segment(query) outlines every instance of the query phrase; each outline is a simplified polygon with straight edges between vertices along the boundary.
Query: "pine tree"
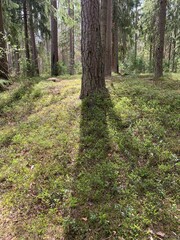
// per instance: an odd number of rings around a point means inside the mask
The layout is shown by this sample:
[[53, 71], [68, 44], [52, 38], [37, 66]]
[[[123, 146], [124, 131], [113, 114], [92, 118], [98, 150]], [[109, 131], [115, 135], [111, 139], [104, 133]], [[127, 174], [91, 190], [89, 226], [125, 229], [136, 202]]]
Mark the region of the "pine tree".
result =
[[2, 8], [2, 4], [1, 0], [0, 1], [0, 78], [7, 79], [8, 79], [8, 66], [6, 52], [6, 43], [4, 37], [4, 28], [3, 21]]
[[57, 0], [51, 0], [51, 2], [53, 9], [51, 16], [51, 72], [52, 76], [57, 76], [58, 74], [58, 34], [57, 21], [57, 17], [55, 16], [55, 12], [57, 8]]
[[82, 27], [81, 25], [82, 33], [82, 38], [81, 42], [82, 46], [81, 53], [82, 51], [82, 67], [83, 73], [82, 80], [81, 93], [80, 98], [83, 98], [92, 94], [97, 91], [101, 91], [101, 90], [105, 89], [105, 81], [103, 68], [102, 49], [101, 39], [100, 26], [100, 11], [99, 0], [90, 0], [92, 1], [81, 0], [82, 14]]
[[167, 0], [160, 0], [158, 1], [159, 7], [159, 9], [157, 23], [157, 40], [155, 54], [155, 67], [154, 78], [157, 79], [163, 76], [163, 63], [164, 45], [165, 32], [166, 18], [166, 12]]

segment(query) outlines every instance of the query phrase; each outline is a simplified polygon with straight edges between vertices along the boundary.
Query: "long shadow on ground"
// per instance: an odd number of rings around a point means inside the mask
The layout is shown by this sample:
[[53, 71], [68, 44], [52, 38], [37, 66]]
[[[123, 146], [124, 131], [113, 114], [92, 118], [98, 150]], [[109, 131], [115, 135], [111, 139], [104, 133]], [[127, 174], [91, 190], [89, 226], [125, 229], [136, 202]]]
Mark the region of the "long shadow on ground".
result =
[[105, 239], [110, 237], [114, 229], [109, 225], [111, 224], [109, 220], [113, 218], [111, 215], [111, 211], [114, 206], [114, 202], [117, 194], [117, 184], [118, 174], [117, 165], [113, 159], [110, 139], [109, 135], [107, 118], [112, 118], [110, 119], [117, 123], [115, 127], [120, 129], [122, 128], [121, 121], [115, 114], [113, 111], [113, 105], [109, 95], [107, 92], [106, 96], [102, 95], [96, 95], [83, 101], [82, 104], [80, 128], [80, 145], [78, 158], [74, 170], [74, 176], [72, 190], [73, 190], [72, 199], [72, 203], [70, 215], [66, 229], [66, 234], [65, 239], [69, 240], [74, 239], [82, 240], [83, 239]]

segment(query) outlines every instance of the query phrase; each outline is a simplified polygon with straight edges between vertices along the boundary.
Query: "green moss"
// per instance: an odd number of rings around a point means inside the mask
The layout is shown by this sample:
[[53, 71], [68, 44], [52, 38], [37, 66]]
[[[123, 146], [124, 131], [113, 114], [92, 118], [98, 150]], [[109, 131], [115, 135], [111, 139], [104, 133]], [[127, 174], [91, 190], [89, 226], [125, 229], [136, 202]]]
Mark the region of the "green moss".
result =
[[113, 77], [113, 84], [107, 83], [109, 92], [104, 95], [95, 95], [81, 102], [79, 98], [80, 84], [80, 76], [67, 76], [60, 82], [55, 83], [39, 78], [19, 83], [11, 87], [11, 90], [1, 93], [0, 104], [0, 164], [1, 168], [0, 177], [0, 207], [2, 216], [0, 222], [0, 234], [4, 240], [11, 235], [17, 239], [57, 239], [61, 238], [77, 240], [86, 239], [142, 239], [157, 238], [156, 232], [160, 231], [165, 233], [164, 239], [177, 239], [177, 216], [179, 176], [179, 170], [178, 157], [179, 149], [177, 141], [179, 126], [178, 116], [179, 98], [178, 92], [179, 80], [179, 75], [174, 75], [165, 78], [157, 83], [140, 78], [125, 78]]

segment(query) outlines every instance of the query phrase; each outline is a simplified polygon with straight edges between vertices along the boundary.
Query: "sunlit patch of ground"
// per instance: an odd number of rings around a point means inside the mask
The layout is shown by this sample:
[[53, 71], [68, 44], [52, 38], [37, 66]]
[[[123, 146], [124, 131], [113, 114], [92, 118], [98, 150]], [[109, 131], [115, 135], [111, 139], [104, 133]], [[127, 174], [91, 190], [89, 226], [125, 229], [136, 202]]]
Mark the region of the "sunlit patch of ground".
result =
[[139, 239], [178, 239], [178, 188], [179, 180], [178, 176], [179, 136], [179, 89], [180, 83], [178, 74], [166, 76], [162, 81], [156, 82], [149, 80], [149, 76], [131, 77], [115, 76], [111, 79], [107, 79], [109, 94], [104, 95], [98, 94], [91, 98], [81, 101], [79, 97], [80, 87], [80, 76], [70, 77], [59, 77], [57, 81], [46, 80], [49, 78], [25, 80], [10, 87], [10, 90], [0, 93], [0, 231], [1, 240], [14, 239], [78, 239], [98, 240], [111, 239]]

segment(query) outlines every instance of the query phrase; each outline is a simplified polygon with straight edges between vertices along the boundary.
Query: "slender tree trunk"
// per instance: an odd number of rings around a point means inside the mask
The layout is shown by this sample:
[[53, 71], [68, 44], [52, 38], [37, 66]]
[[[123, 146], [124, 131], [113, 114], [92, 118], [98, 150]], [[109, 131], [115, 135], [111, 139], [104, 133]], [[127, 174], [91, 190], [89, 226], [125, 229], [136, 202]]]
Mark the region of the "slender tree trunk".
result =
[[82, 67], [83, 73], [82, 80], [81, 93], [80, 97], [83, 98], [90, 95], [97, 91], [101, 91], [101, 90], [105, 89], [105, 81], [103, 68], [102, 49], [101, 40], [100, 23], [99, 0], [93, 0], [89, 1], [85, 0], [81, 0], [81, 4], [82, 10], [81, 14], [82, 22], [82, 28], [81, 26], [82, 34], [81, 46], [82, 58]]
[[172, 47], [172, 38], [171, 40], [172, 36], [170, 36], [169, 43], [169, 47], [168, 60], [168, 68], [170, 72], [171, 61], [171, 57]]
[[[57, 20], [57, 16], [56, 18], [55, 13], [52, 13], [51, 16], [51, 72], [52, 76], [57, 76], [58, 74], [58, 33]], [[51, 0], [51, 4], [52, 6], [56, 11], [57, 7], [57, 0]]]
[[102, 50], [103, 66], [104, 70], [102, 71], [105, 71], [106, 59], [106, 43], [107, 27], [107, 14], [108, 0], [101, 0], [101, 9], [100, 14], [101, 12], [100, 16], [101, 20], [101, 34]]
[[20, 59], [19, 48], [15, 50], [14, 54], [14, 58], [15, 72], [16, 75], [20, 75], [20, 66], [19, 61]]
[[117, 17], [118, 13], [117, 11], [117, 7], [118, 6], [114, 5], [113, 10], [113, 22], [112, 39], [112, 71], [116, 73], [119, 73], [118, 55], [118, 33], [119, 35], [118, 26]]
[[137, 32], [138, 26], [138, 1], [136, 0], [135, 13], [135, 38], [134, 36], [135, 43], [134, 56], [135, 62], [137, 58], [137, 52], [138, 38]]
[[23, 1], [23, 5], [24, 21], [24, 27], [25, 41], [25, 45], [26, 59], [27, 75], [30, 76], [32, 75], [31, 70], [30, 52], [29, 47], [29, 40], [28, 25], [27, 10], [27, 1], [25, 0]]
[[[75, 70], [74, 69], [75, 60], [74, 59], [75, 55], [74, 42], [74, 25], [70, 28], [69, 32], [70, 48], [70, 56], [69, 67], [69, 71], [70, 75], [74, 75]], [[74, 19], [74, 5], [73, 0], [68, 0], [69, 6], [68, 12], [69, 16], [73, 21]]]
[[153, 39], [151, 35], [150, 39], [150, 43], [149, 56], [149, 72], [152, 72], [152, 64], [153, 50]]
[[108, 0], [107, 11], [108, 9], [107, 14], [107, 23], [106, 40], [106, 54], [105, 71], [105, 75], [107, 76], [111, 76], [112, 57], [112, 0]]
[[158, 26], [157, 39], [155, 55], [155, 69], [154, 78], [157, 79], [163, 76], [163, 62], [164, 44], [165, 29], [166, 21], [166, 12], [167, 0], [159, 0], [159, 7], [158, 22]]
[[3, 23], [2, 8], [2, 4], [1, 0], [0, 1], [0, 78], [7, 79], [8, 79], [8, 65], [6, 51], [6, 43], [4, 37], [4, 28]]
[[176, 72], [176, 65], [175, 67], [176, 63], [175, 65], [176, 53], [176, 44], [177, 30], [175, 25], [174, 33], [173, 44], [172, 59], [172, 72]]
[[34, 28], [34, 24], [32, 12], [32, 7], [29, 2], [28, 6], [29, 10], [29, 27], [31, 40], [31, 44], [32, 60], [32, 71], [34, 74], [34, 76], [40, 75], [39, 74], [38, 57], [36, 44], [35, 37]]

